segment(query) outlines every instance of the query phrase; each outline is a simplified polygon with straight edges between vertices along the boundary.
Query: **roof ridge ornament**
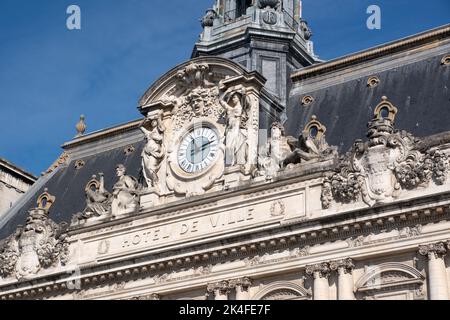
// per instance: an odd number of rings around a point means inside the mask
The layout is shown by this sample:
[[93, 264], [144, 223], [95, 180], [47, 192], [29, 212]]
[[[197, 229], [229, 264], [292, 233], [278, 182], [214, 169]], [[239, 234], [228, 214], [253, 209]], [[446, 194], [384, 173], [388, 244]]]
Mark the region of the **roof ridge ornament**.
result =
[[85, 117], [84, 115], [80, 115], [80, 119], [78, 123], [77, 122], [76, 127], [77, 133], [76, 138], [83, 136], [87, 128], [85, 121]]

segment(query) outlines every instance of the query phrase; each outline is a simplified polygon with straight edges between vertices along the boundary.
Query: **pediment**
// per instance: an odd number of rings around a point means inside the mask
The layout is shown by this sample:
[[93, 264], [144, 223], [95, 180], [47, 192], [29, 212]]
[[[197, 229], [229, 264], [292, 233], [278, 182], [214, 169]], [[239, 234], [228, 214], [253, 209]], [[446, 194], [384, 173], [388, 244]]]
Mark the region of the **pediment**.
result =
[[[229, 59], [218, 57], [198, 57], [183, 63], [175, 67], [158, 79], [145, 93], [139, 101], [139, 109], [145, 115], [151, 110], [153, 105], [158, 102], [164, 102], [167, 97], [178, 96], [185, 94], [187, 90], [197, 86], [203, 86], [199, 77], [205, 79], [213, 85], [217, 85], [222, 81], [235, 81], [243, 78], [248, 81], [255, 80], [261, 89], [266, 80], [263, 76], [256, 72], [249, 72], [241, 65]], [[194, 66], [201, 66], [201, 70], [192, 70], [191, 79], [187, 79], [183, 79], [183, 73], [190, 70]], [[190, 88], [186, 88], [186, 84], [182, 80], [188, 80], [190, 82]]]

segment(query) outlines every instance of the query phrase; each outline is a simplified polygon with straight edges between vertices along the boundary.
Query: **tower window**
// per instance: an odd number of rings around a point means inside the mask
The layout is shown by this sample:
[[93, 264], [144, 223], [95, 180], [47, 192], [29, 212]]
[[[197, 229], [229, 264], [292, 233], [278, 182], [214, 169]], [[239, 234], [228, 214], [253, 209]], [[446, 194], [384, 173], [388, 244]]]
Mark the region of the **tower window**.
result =
[[247, 7], [248, 8], [252, 6], [252, 4], [253, 0], [237, 0], [236, 3], [236, 18], [238, 18], [246, 14]]

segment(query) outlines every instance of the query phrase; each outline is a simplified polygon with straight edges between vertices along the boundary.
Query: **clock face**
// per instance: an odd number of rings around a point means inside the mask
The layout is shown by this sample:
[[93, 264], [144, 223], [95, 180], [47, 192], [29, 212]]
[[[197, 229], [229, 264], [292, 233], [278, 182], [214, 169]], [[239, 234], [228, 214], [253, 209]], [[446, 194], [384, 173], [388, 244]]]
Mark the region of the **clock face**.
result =
[[219, 145], [219, 139], [217, 133], [210, 128], [206, 127], [196, 128], [190, 132], [183, 138], [178, 151], [178, 163], [183, 170], [188, 173], [197, 173], [203, 171], [211, 165], [217, 157]]

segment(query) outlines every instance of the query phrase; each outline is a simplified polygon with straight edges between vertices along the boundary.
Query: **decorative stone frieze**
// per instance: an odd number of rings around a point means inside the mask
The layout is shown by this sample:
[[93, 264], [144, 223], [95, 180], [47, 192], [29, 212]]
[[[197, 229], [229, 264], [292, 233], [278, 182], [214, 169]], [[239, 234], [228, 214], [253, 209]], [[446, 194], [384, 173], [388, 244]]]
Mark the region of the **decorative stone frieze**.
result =
[[150, 294], [139, 296], [134, 297], [129, 300], [138, 300], [143, 301], [154, 300], [161, 300], [161, 296], [157, 294], [153, 293], [151, 294]]

